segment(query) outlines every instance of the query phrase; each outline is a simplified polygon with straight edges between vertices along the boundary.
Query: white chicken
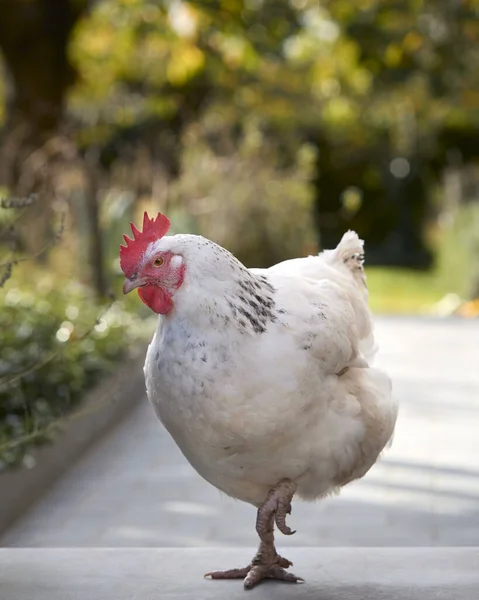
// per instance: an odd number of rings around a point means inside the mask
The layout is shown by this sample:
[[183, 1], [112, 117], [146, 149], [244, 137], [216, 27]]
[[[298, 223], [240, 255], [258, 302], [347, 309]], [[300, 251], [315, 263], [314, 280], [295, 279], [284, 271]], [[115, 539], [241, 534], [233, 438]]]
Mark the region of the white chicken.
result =
[[228, 495], [258, 507], [256, 529], [260, 539], [259, 551], [247, 567], [207, 573], [212, 579], [243, 578], [246, 590], [267, 577], [296, 583], [303, 580], [286, 570], [292, 563], [276, 553], [273, 534], [274, 522], [285, 535], [294, 534], [286, 523], [294, 493], [305, 501], [323, 497], [367, 473], [392, 437], [398, 409], [392, 398], [390, 378], [369, 365], [375, 349], [363, 264], [363, 243], [353, 231], [346, 233], [336, 249], [306, 258], [289, 260], [268, 269], [247, 269], [229, 251], [198, 235], [166, 235], [170, 221], [162, 214], [151, 220], [145, 212], [142, 233], [132, 224], [133, 241], [125, 236], [126, 245], [120, 248], [121, 267], [126, 277], [123, 289], [125, 294], [138, 287], [140, 298], [160, 316], [156, 332], [148, 350], [144, 369], [148, 396], [159, 418], [190, 463], [203, 478]]

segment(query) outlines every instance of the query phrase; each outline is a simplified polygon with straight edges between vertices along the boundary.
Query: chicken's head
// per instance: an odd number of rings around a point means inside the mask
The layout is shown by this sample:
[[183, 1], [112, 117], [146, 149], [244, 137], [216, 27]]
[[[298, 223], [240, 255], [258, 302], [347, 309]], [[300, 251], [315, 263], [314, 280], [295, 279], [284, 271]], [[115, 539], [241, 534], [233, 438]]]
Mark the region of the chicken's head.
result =
[[131, 223], [133, 239], [124, 236], [126, 246], [120, 246], [120, 263], [122, 270], [126, 277], [123, 287], [124, 295], [137, 288], [140, 297], [146, 305], [158, 314], [167, 314], [173, 306], [173, 295], [183, 283], [185, 268], [183, 257], [172, 252], [161, 240], [169, 230], [170, 220], [160, 212], [155, 219], [150, 219], [145, 211], [143, 222], [143, 228], [141, 232]]

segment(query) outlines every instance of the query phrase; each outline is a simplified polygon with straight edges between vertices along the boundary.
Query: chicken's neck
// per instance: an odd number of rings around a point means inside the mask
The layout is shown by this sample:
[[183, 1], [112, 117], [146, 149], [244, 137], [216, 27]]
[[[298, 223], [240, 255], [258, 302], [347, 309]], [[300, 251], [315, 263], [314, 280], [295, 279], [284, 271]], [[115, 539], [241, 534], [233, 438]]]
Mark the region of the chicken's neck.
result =
[[174, 309], [167, 319], [172, 325], [176, 322], [181, 321], [183, 326], [188, 323], [191, 327], [203, 329], [228, 330], [233, 330], [243, 335], [259, 335], [265, 332], [269, 324], [277, 319], [277, 311], [275, 301], [275, 289], [268, 280], [266, 276], [254, 274], [244, 267], [233, 271], [231, 279], [218, 279], [214, 278], [202, 280], [185, 281], [185, 285], [178, 294]]

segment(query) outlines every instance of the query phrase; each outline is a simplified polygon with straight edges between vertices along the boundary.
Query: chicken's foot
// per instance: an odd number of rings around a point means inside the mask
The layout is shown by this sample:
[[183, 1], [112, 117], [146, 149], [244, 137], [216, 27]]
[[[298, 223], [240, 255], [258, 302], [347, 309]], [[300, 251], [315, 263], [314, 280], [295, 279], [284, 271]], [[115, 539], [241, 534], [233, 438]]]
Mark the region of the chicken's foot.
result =
[[252, 589], [256, 584], [265, 579], [273, 579], [296, 583], [302, 583], [304, 580], [285, 570], [294, 564], [292, 562], [278, 555], [273, 543], [269, 543], [261, 542], [257, 553], [250, 564], [246, 567], [221, 571], [214, 571], [206, 574], [204, 577], [214, 579], [244, 579], [244, 586], [245, 590]]
[[244, 588], [248, 590], [253, 588], [256, 584], [265, 579], [273, 579], [296, 583], [300, 583], [304, 580], [285, 570], [294, 563], [278, 555], [274, 543], [274, 522], [285, 535], [290, 535], [294, 533], [286, 524], [286, 515], [291, 513], [291, 501], [297, 486], [288, 480], [283, 480], [274, 488], [270, 491], [265, 501], [258, 510], [256, 524], [256, 529], [261, 541], [257, 552], [251, 563], [247, 567], [222, 571], [214, 571], [206, 574], [205, 577], [213, 579], [227, 579], [244, 578]]

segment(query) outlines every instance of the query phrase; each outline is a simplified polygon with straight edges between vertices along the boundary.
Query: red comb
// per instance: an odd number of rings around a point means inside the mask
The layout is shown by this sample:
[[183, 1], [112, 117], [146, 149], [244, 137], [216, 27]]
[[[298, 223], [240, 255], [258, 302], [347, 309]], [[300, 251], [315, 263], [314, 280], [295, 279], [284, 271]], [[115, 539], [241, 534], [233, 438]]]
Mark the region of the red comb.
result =
[[159, 212], [155, 220], [150, 218], [145, 210], [143, 221], [143, 228], [140, 232], [133, 223], [130, 223], [133, 235], [133, 239], [128, 238], [126, 235], [123, 235], [126, 246], [120, 245], [120, 262], [121, 268], [127, 277], [132, 275], [137, 269], [139, 263], [145, 251], [149, 244], [161, 238], [168, 232], [170, 225], [170, 220], [164, 215]]

